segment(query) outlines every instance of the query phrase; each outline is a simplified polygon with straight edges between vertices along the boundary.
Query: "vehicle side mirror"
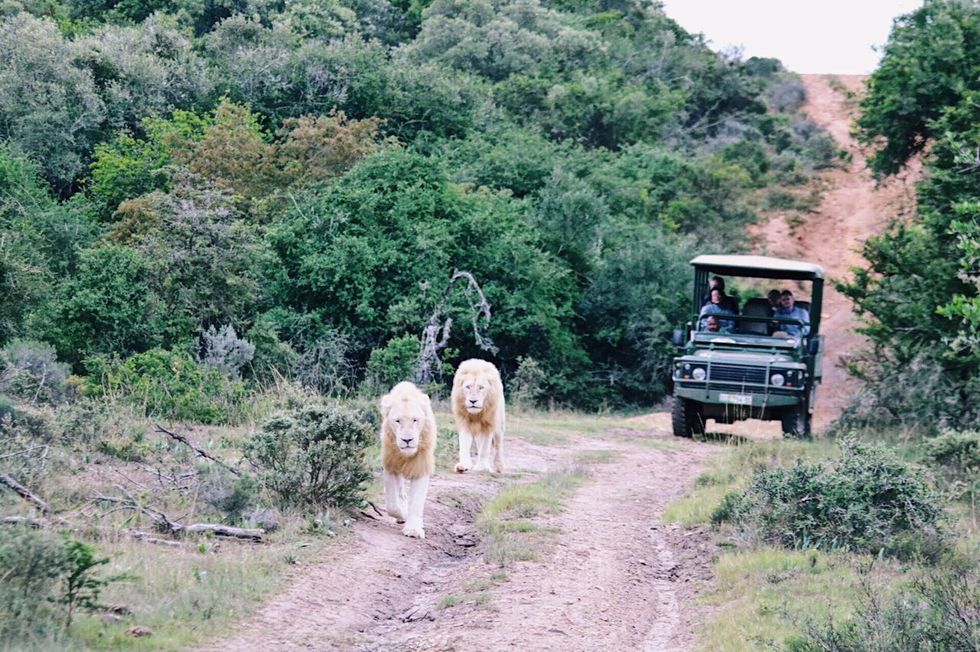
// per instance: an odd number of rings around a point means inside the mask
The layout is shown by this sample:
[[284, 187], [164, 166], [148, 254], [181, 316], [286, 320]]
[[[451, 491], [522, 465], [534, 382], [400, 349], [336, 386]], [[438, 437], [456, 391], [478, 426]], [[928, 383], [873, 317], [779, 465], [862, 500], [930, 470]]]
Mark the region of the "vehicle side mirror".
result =
[[811, 355], [815, 355], [819, 352], [820, 348], [820, 337], [813, 337], [808, 342], [808, 353]]
[[681, 347], [684, 345], [684, 329], [675, 329], [673, 332], [673, 342], [676, 346]]

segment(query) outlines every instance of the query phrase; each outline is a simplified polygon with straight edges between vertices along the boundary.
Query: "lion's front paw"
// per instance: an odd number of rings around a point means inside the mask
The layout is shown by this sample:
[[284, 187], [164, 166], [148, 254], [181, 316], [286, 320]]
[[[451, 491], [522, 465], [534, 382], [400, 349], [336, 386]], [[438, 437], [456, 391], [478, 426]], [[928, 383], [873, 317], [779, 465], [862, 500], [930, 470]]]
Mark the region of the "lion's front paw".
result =
[[421, 523], [407, 523], [403, 529], [403, 534], [406, 536], [413, 537], [421, 539], [425, 539], [425, 533]]
[[455, 471], [458, 473], [463, 473], [468, 471], [471, 469], [471, 465], [462, 463], [464, 462], [458, 462], [455, 467]]

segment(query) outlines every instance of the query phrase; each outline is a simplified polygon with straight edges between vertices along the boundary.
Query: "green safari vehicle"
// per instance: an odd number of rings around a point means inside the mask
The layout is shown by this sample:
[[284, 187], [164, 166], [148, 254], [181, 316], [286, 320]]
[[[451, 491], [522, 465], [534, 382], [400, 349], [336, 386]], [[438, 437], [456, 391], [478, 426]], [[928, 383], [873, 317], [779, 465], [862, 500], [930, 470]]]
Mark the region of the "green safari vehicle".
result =
[[[784, 434], [794, 437], [809, 437], [817, 387], [821, 380], [823, 339], [820, 330], [824, 275], [822, 268], [812, 263], [761, 256], [739, 255], [701, 255], [690, 261], [694, 269], [693, 316], [685, 331], [675, 331], [675, 342], [682, 351], [673, 361], [673, 390], [672, 427], [674, 436], [687, 437], [703, 433], [708, 419], [725, 424], [746, 419], [780, 420]], [[720, 275], [729, 287], [756, 286], [763, 296], [747, 299], [736, 315], [718, 314], [713, 324], [706, 328], [707, 317], [701, 315], [708, 291], [708, 280]], [[810, 321], [776, 316], [765, 294], [766, 288], [789, 289], [794, 296], [795, 306], [809, 311]], [[707, 330], [716, 326], [719, 320], [726, 325], [723, 330]]]

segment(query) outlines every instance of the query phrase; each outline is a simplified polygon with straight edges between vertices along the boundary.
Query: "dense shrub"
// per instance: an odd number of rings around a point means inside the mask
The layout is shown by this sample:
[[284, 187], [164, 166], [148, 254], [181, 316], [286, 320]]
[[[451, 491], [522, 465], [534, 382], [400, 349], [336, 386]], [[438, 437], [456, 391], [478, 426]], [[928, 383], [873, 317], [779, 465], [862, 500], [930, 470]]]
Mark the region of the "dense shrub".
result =
[[976, 567], [959, 563], [946, 568], [919, 575], [909, 585], [889, 594], [865, 575], [862, 584], [862, 594], [853, 618], [842, 622], [808, 623], [804, 635], [789, 644], [791, 652], [876, 652], [888, 650], [913, 650], [943, 652], [972, 652], [980, 648], [980, 586]]
[[975, 500], [980, 494], [980, 431], [946, 431], [938, 436], [923, 441], [920, 446], [923, 457], [929, 464], [934, 465], [945, 482], [946, 490], [958, 499], [969, 501]]
[[247, 393], [243, 384], [214, 369], [201, 365], [185, 354], [157, 349], [125, 359], [97, 357], [86, 359], [85, 364], [89, 372], [82, 389], [89, 396], [110, 398], [130, 403], [141, 409], [146, 416], [205, 423], [227, 423], [235, 420], [240, 414]]
[[823, 464], [809, 464], [799, 461], [792, 467], [757, 471], [746, 491], [728, 496], [713, 517], [715, 521], [730, 521], [749, 538], [789, 548], [823, 548], [853, 550], [902, 557], [922, 557], [932, 559], [943, 550], [945, 539], [945, 516], [937, 495], [920, 474], [898, 460], [894, 453], [880, 445], [865, 444], [846, 439], [841, 442], [842, 456], [828, 467]]
[[34, 403], [52, 403], [60, 401], [68, 391], [67, 379], [71, 369], [67, 364], [59, 363], [54, 348], [45, 343], [16, 340], [0, 349], [0, 392]]
[[98, 576], [98, 567], [109, 562], [108, 558], [99, 557], [95, 548], [83, 542], [20, 526], [5, 526], [4, 535], [0, 540], [0, 617], [0, 638], [7, 644], [28, 643], [40, 637], [50, 638], [57, 635], [62, 628], [70, 625], [78, 609], [94, 610], [99, 607], [98, 599], [103, 587], [117, 579]]
[[371, 475], [365, 460], [364, 450], [374, 439], [373, 432], [354, 410], [338, 404], [322, 405], [315, 404], [276, 414], [246, 441], [244, 448], [246, 456], [256, 469], [262, 482], [282, 505], [306, 508], [349, 507], [357, 504], [361, 499], [365, 484]]

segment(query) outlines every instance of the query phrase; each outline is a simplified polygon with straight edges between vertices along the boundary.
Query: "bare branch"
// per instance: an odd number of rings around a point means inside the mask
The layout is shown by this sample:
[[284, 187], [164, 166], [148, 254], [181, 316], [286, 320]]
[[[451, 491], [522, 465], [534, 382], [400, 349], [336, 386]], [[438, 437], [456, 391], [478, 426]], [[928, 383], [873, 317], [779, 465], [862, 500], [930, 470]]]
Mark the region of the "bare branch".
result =
[[190, 448], [200, 456], [216, 463], [229, 471], [235, 475], [241, 477], [241, 472], [232, 467], [221, 460], [213, 456], [207, 452], [195, 446], [184, 436], [166, 429], [158, 424], [154, 424], [156, 431], [167, 435]]
[[0, 473], [0, 483], [10, 488], [24, 499], [37, 507], [42, 513], [46, 514], [50, 512], [50, 508], [44, 501], [6, 474]]
[[429, 318], [423, 330], [415, 380], [418, 384], [425, 385], [433, 381], [433, 369], [439, 359], [439, 352], [447, 346], [452, 326], [452, 318], [448, 316], [443, 317], [447, 310], [447, 304], [456, 281], [462, 278], [467, 282], [465, 293], [470, 303], [470, 312], [475, 342], [480, 348], [496, 354], [498, 350], [490, 338], [481, 333], [481, 320], [484, 327], [488, 326], [491, 318], [491, 307], [478, 283], [471, 273], [455, 269], [440, 299]]

